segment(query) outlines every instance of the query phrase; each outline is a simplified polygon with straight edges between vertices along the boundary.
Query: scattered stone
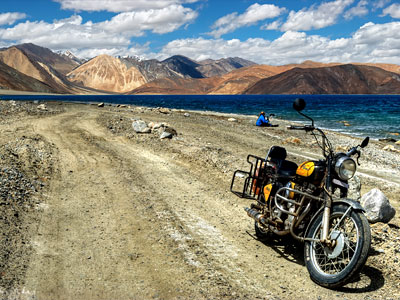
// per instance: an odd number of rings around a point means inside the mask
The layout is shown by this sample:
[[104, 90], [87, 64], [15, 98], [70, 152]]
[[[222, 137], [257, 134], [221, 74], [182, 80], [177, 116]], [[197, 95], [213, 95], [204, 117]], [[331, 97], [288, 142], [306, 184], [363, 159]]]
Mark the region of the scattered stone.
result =
[[47, 108], [45, 104], [41, 104], [37, 106], [37, 109], [45, 111], [47, 110]]
[[132, 125], [133, 128], [136, 133], [150, 133], [151, 131], [151, 130], [147, 125], [145, 121], [139, 120], [137, 120], [133, 122]]
[[388, 223], [395, 215], [396, 211], [390, 203], [386, 196], [378, 189], [372, 189], [371, 191], [363, 195], [361, 199], [361, 204], [366, 211], [366, 217], [370, 223], [375, 223], [379, 222]]
[[160, 139], [164, 139], [168, 138], [170, 139], [174, 136], [170, 133], [165, 131], [160, 135]]
[[286, 143], [292, 143], [298, 145], [302, 144], [301, 143], [301, 140], [298, 138], [292, 137], [287, 138], [283, 143], [285, 144]]
[[154, 124], [154, 125], [152, 129], [155, 130], [156, 130], [165, 126], [165, 123], [158, 123]]
[[361, 182], [360, 178], [356, 175], [354, 177], [349, 180], [348, 185], [349, 183], [348, 198], [358, 201], [359, 203], [361, 199]]
[[384, 147], [383, 150], [388, 151], [400, 153], [400, 150], [395, 148], [393, 145], [388, 145]]
[[390, 143], [393, 142], [393, 143], [397, 141], [396, 140], [392, 138], [381, 138], [383, 139], [379, 139], [379, 141], [384, 142]]
[[400, 140], [394, 143], [397, 145], [400, 145]]
[[164, 131], [165, 132], [167, 132], [173, 135], [174, 136], [178, 135], [177, 134], [177, 132], [174, 128], [167, 126], [165, 126]]
[[166, 126], [168, 127], [163, 127], [163, 131], [161, 132], [160, 139], [164, 139], [167, 138], [171, 139], [172, 137], [177, 135], [177, 131], [174, 128], [170, 127]]
[[104, 107], [104, 103], [100, 103], [99, 102], [98, 107]]
[[228, 118], [228, 121], [231, 122], [238, 122], [238, 120], [234, 118]]
[[168, 108], [159, 108], [158, 111], [163, 114], [170, 114], [171, 112], [172, 111]]

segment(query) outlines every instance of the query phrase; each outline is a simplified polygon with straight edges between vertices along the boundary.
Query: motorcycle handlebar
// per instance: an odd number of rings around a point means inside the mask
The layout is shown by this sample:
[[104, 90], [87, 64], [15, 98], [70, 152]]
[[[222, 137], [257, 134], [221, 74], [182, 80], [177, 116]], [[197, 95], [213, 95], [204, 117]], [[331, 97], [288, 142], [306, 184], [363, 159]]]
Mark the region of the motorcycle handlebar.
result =
[[351, 156], [357, 153], [358, 151], [357, 147], [354, 147], [350, 149], [346, 154], [346, 155], [350, 157]]
[[288, 128], [286, 129], [291, 130], [300, 130], [311, 131], [315, 129], [314, 127], [309, 125], [303, 126], [297, 126], [291, 125], [286, 127]]

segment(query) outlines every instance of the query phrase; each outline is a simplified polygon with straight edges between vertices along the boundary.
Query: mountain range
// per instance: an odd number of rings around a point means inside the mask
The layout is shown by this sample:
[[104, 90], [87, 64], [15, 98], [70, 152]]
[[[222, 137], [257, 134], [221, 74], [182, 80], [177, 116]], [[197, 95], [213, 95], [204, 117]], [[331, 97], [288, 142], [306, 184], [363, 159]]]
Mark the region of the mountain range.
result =
[[308, 61], [302, 63], [278, 66], [262, 65], [238, 57], [215, 60], [209, 59], [201, 61], [196, 61], [180, 55], [176, 55], [161, 61], [154, 59], [146, 60], [135, 57], [114, 57], [107, 55], [100, 55], [89, 60], [79, 59], [69, 51], [55, 53], [49, 49], [32, 44], [22, 44], [0, 49], [0, 89], [30, 92], [65, 94], [94, 94], [98, 93], [117, 94], [400, 94], [400, 65], [390, 64], [353, 63], [349, 64], [333, 63], [328, 64]]

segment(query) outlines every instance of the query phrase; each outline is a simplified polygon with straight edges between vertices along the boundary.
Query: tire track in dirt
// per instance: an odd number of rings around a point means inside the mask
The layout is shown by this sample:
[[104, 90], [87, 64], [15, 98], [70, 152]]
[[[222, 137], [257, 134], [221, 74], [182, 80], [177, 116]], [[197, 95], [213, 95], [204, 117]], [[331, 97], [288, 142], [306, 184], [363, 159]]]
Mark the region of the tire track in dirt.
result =
[[[37, 254], [33, 259], [27, 276], [26, 289], [32, 291], [41, 299], [105, 299], [118, 298], [123, 299], [157, 297], [161, 290], [165, 295], [177, 293], [173, 285], [168, 285], [168, 278], [177, 276], [181, 270], [172, 269], [157, 273], [157, 268], [163, 265], [166, 259], [161, 246], [154, 241], [155, 237], [151, 233], [151, 225], [135, 206], [135, 199], [139, 200], [136, 204], [139, 208], [143, 189], [126, 181], [121, 173], [121, 160], [108, 151], [104, 151], [98, 144], [103, 144], [104, 140], [98, 136], [93, 136], [79, 126], [83, 125], [82, 114], [68, 114], [61, 116], [40, 120], [34, 125], [35, 131], [56, 145], [59, 150], [60, 175], [52, 183], [48, 199], [48, 208], [45, 212], [38, 232], [38, 236], [34, 238]], [[150, 253], [157, 252], [158, 258]], [[134, 171], [131, 165], [129, 170]]]

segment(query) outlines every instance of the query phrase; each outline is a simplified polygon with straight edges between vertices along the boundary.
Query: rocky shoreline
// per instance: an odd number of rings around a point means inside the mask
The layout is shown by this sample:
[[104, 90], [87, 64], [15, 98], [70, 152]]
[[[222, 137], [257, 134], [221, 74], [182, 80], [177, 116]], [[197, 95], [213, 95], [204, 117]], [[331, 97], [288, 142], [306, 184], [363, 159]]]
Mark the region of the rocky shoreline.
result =
[[[142, 145], [155, 153], [163, 153], [182, 164], [189, 165], [195, 174], [209, 171], [210, 181], [222, 183], [224, 192], [229, 196], [229, 183], [234, 170], [247, 168], [245, 160], [248, 153], [264, 156], [271, 145], [282, 145], [288, 149], [289, 159], [298, 163], [308, 158], [316, 159], [320, 157], [320, 152], [312, 137], [297, 131], [288, 131], [285, 127], [291, 123], [283, 120], [271, 120], [280, 127], [272, 128], [259, 128], [254, 125], [256, 117], [252, 116], [226, 114], [158, 108], [153, 108], [118, 105], [78, 104], [49, 102], [28, 102], [0, 101], [0, 237], [0, 296], [22, 287], [31, 256], [36, 250], [32, 237], [36, 235], [46, 203], [47, 192], [54, 178], [62, 171], [58, 162], [60, 149], [40, 135], [31, 135], [16, 124], [22, 120], [26, 121], [60, 115], [73, 108], [84, 114], [85, 110], [96, 113], [99, 126], [116, 137], [127, 139], [138, 145]], [[383, 191], [398, 212], [400, 208], [400, 160], [399, 145], [392, 145], [396, 151], [386, 148], [387, 143], [373, 140], [364, 150], [360, 160], [359, 177], [362, 183], [361, 195], [376, 187]], [[400, 218], [399, 213], [387, 224], [378, 223], [371, 226], [373, 241], [370, 257], [367, 264], [367, 274], [375, 274], [379, 271], [385, 282], [385, 288], [390, 296], [390, 291], [398, 291], [400, 275], [397, 271], [400, 266]], [[361, 143], [361, 139], [334, 132], [328, 132], [328, 137], [339, 152]], [[145, 133], [138, 133], [131, 124], [139, 121], [146, 125]], [[160, 138], [165, 131], [172, 134], [166, 138]], [[12, 123], [16, 131], [9, 129]], [[232, 201], [237, 201], [232, 194]]]

